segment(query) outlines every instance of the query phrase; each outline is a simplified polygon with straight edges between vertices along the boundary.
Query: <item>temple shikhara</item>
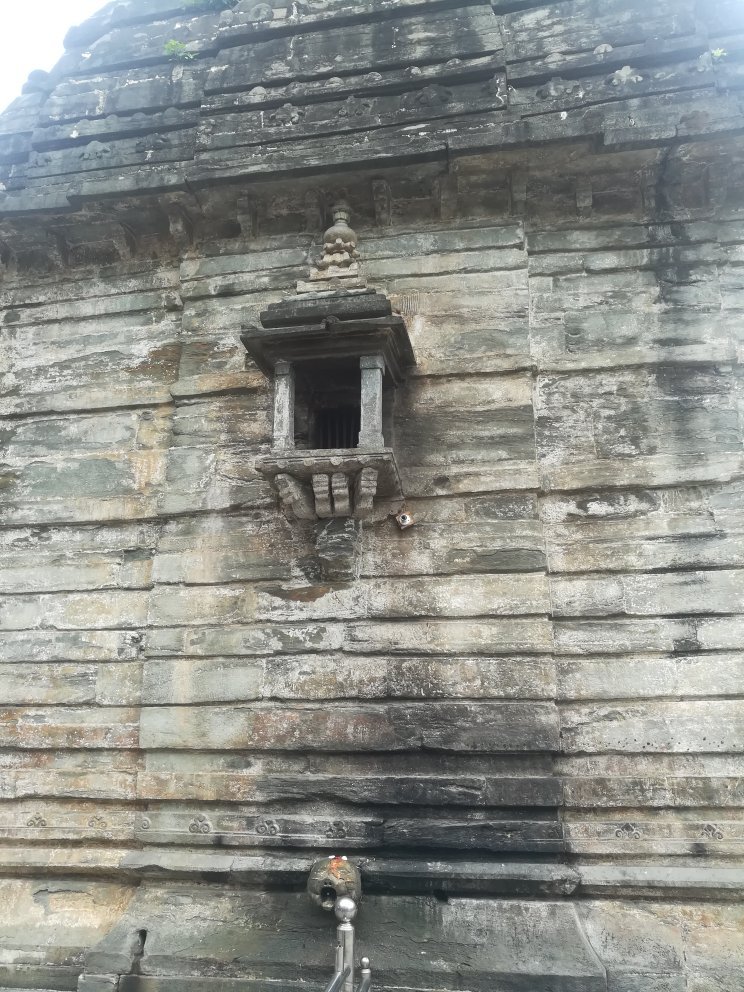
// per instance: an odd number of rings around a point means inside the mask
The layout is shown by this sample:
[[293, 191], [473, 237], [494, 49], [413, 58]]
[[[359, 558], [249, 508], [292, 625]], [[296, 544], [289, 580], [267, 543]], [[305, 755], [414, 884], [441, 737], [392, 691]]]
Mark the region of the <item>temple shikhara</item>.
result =
[[0, 118], [0, 991], [14, 992], [742, 992], [744, 988], [744, 8], [743, 0], [270, 0], [115, 0], [67, 34], [65, 55], [50, 72], [36, 71]]

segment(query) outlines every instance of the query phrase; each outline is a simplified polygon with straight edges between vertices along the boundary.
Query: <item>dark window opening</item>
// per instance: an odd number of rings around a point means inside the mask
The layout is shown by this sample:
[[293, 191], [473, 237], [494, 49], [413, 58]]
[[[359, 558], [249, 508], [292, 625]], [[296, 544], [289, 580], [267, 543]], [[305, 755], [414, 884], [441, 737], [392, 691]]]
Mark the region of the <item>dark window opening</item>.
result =
[[348, 406], [340, 406], [335, 408], [322, 408], [315, 411], [314, 449], [345, 449], [357, 447], [360, 428], [360, 407]]
[[329, 361], [298, 363], [296, 373], [295, 442], [298, 449], [327, 450], [357, 448], [360, 428], [361, 379], [358, 360], [342, 359]]

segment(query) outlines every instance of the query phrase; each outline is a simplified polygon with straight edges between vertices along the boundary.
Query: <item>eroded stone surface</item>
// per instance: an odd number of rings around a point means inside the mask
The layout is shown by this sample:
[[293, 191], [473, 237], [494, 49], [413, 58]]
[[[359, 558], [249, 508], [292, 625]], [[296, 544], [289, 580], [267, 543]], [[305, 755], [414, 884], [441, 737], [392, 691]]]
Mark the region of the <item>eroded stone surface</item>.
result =
[[[741, 687], [743, 619], [741, 332], [744, 291], [741, 3], [502, 0], [457, 7], [444, 0], [239, 4], [222, 12], [173, 0], [121, 0], [69, 33], [67, 54], [49, 74], [36, 74], [0, 120], [0, 901], [0, 986], [59, 990], [153, 992], [329, 980], [333, 927], [298, 895], [313, 854], [349, 852], [360, 859], [369, 899], [359, 913], [360, 934], [382, 987], [563, 992], [739, 992], [743, 832]], [[352, 279], [379, 292], [379, 319], [404, 320], [415, 354], [381, 428], [396, 450], [396, 486], [374, 517], [318, 535], [313, 513], [284, 515], [272, 479], [272, 391], [239, 342], [241, 331], [296, 292], [325, 293], [338, 272], [316, 268], [337, 198], [348, 200], [358, 241]], [[415, 525], [401, 532], [393, 518], [402, 496]], [[166, 42], [179, 41], [193, 58], [168, 61]], [[298, 326], [318, 313], [313, 301], [296, 312]]]

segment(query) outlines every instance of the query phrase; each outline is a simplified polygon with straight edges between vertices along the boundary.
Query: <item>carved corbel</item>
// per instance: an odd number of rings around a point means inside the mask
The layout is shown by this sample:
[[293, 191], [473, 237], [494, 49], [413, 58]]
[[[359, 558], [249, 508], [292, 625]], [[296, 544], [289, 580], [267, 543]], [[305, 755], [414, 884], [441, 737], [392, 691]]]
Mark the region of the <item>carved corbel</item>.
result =
[[332, 505], [332, 499], [330, 487], [330, 479], [328, 475], [324, 473], [315, 473], [312, 477], [312, 485], [315, 502], [315, 509], [317, 516], [321, 519], [328, 519], [334, 516]]
[[376, 495], [378, 486], [378, 471], [370, 467], [362, 469], [357, 478], [354, 501], [356, 517], [360, 519], [367, 519], [372, 515], [374, 507], [374, 499]]
[[297, 519], [306, 520], [316, 520], [316, 508], [314, 498], [299, 481], [289, 474], [281, 473], [274, 476], [274, 481], [282, 506]]
[[346, 517], [350, 516], [352, 512], [349, 489], [349, 478], [342, 472], [337, 473], [333, 473], [330, 478], [330, 486], [333, 503], [333, 517]]

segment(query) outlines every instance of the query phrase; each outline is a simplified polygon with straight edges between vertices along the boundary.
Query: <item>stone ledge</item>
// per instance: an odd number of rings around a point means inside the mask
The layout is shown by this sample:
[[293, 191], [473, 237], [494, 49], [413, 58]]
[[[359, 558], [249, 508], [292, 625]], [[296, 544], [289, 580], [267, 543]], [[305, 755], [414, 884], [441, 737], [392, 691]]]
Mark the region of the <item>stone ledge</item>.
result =
[[[356, 921], [358, 953], [369, 953], [377, 987], [490, 990], [495, 987], [513, 992], [590, 992], [606, 990], [605, 970], [589, 943], [573, 906], [547, 901], [461, 899], [445, 901], [428, 896], [388, 897], [371, 895], [364, 898]], [[333, 970], [334, 918], [311, 903], [304, 891], [251, 893], [215, 885], [175, 883], [144, 883], [114, 927], [86, 956], [86, 971], [98, 975], [118, 972], [134, 934], [147, 931], [144, 953], [137, 964], [138, 977], [129, 977], [123, 985], [129, 992], [156, 988], [169, 989], [195, 975], [194, 989], [204, 987], [204, 974], [219, 976], [219, 988], [232, 988], [234, 983], [255, 980], [326, 984]]]
[[[684, 858], [676, 865], [633, 865], [587, 864], [565, 865], [550, 862], [460, 861], [412, 860], [354, 856], [361, 869], [365, 891], [378, 894], [455, 896], [474, 895], [550, 897], [586, 896], [594, 898], [659, 899], [688, 898], [737, 901], [744, 886], [744, 866], [701, 866]], [[284, 857], [274, 854], [239, 855], [204, 850], [152, 848], [148, 850], [83, 848], [27, 847], [0, 847], [0, 877], [56, 876], [61, 875], [100, 876], [130, 880], [144, 878], [182, 880], [198, 878], [230, 883], [233, 888], [261, 886], [304, 887], [313, 858], [301, 854]]]
[[596, 897], [611, 895], [632, 898], [712, 898], [739, 901], [744, 883], [744, 867], [720, 867], [691, 865], [687, 863], [682, 865], [666, 866], [576, 865], [579, 880], [578, 891], [581, 895]]

